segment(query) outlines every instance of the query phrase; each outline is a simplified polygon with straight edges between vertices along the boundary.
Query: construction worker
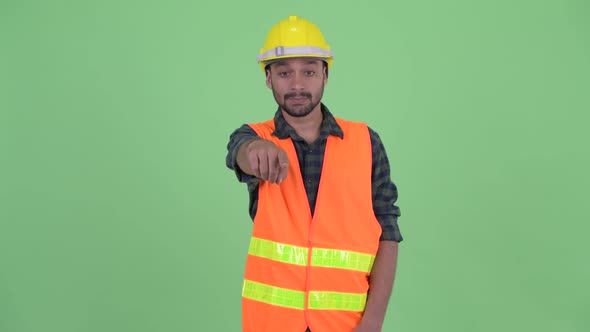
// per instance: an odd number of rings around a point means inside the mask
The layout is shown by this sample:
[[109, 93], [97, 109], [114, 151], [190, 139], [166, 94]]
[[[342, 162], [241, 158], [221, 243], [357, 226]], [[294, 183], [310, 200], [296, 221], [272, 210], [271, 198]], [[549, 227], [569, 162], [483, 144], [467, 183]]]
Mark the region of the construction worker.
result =
[[227, 165], [248, 188], [250, 197], [250, 215], [254, 222], [246, 264], [242, 295], [242, 324], [244, 332], [376, 332], [381, 330], [393, 284], [397, 261], [398, 243], [403, 240], [397, 224], [400, 212], [396, 204], [397, 188], [390, 178], [390, 166], [384, 147], [377, 133], [363, 123], [348, 121], [335, 117], [321, 101], [333, 59], [333, 53], [316, 25], [302, 17], [290, 16], [272, 27], [257, 58], [266, 77], [266, 84], [272, 91], [278, 107], [273, 119], [257, 123], [244, 124], [232, 133], [228, 144]]

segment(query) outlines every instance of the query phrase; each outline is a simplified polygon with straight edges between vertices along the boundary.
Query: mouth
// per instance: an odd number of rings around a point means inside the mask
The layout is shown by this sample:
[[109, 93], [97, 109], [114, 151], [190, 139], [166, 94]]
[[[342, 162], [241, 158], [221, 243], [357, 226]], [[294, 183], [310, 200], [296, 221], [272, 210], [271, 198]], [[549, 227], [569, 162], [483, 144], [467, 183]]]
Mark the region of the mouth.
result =
[[288, 98], [289, 101], [293, 103], [298, 104], [302, 103], [308, 100], [308, 98], [306, 97], [301, 97], [297, 96], [299, 97], [292, 97]]

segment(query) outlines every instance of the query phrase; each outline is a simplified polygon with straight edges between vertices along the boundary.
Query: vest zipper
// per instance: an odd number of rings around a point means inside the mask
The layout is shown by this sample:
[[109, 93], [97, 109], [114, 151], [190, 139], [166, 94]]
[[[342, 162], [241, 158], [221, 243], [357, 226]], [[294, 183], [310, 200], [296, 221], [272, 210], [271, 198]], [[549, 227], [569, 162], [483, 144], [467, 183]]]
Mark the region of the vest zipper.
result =
[[311, 269], [312, 255], [313, 249], [312, 251], [313, 235], [313, 215], [310, 224], [309, 234], [308, 247], [308, 260], [306, 270], [306, 274], [305, 297], [305, 306], [304, 311], [306, 323], [308, 328], [311, 329], [309, 315], [309, 303], [310, 285]]

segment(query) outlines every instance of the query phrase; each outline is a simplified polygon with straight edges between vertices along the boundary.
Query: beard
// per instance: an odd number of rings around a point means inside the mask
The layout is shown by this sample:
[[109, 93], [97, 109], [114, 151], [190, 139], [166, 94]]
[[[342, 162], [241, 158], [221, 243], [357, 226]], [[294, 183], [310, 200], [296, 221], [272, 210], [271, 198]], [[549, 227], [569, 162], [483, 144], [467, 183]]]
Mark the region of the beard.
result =
[[[314, 100], [311, 93], [307, 92], [291, 92], [287, 93], [283, 96], [280, 96], [278, 92], [274, 88], [272, 89], [275, 100], [282, 110], [283, 110], [288, 114], [293, 117], [304, 117], [311, 113], [317, 106], [320, 103], [324, 88], [322, 84], [322, 88], [319, 94], [319, 98], [316, 100]], [[295, 106], [291, 106], [286, 102], [291, 98], [306, 98], [308, 102], [304, 104]]]

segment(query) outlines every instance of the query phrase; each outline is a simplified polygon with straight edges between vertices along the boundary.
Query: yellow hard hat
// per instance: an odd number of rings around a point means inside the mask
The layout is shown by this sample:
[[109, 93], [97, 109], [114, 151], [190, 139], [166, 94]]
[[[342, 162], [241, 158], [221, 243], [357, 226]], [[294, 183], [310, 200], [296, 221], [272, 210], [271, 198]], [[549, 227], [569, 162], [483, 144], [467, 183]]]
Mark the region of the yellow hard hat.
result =
[[268, 34], [264, 45], [257, 57], [257, 61], [261, 66], [264, 72], [265, 65], [270, 61], [277, 59], [299, 57], [314, 57], [319, 58], [327, 62], [329, 69], [333, 58], [333, 53], [325, 41], [323, 35], [317, 26], [313, 23], [303, 18], [295, 16], [290, 16], [272, 27]]

